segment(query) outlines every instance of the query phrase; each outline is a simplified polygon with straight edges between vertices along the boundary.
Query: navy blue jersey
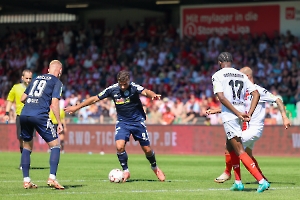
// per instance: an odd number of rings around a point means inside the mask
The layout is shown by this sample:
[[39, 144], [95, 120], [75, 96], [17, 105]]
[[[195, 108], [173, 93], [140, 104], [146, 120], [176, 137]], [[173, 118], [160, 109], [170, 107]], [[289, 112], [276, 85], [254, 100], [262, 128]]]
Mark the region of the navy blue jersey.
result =
[[101, 100], [105, 98], [110, 98], [114, 101], [116, 108], [117, 113], [117, 117], [119, 121], [124, 121], [128, 122], [133, 121], [144, 121], [146, 118], [146, 116], [141, 102], [139, 96], [144, 89], [145, 88], [141, 86], [132, 82], [131, 82], [127, 90], [123, 92], [119, 86], [119, 84], [115, 84], [110, 86], [97, 95], [100, 100]]
[[49, 114], [51, 102], [52, 102], [52, 98], [56, 98], [60, 99], [63, 85], [61, 81], [56, 77], [54, 75], [48, 74], [43, 74], [45, 75], [40, 75], [35, 78], [26, 89], [24, 93], [28, 95], [23, 109], [21, 115], [28, 116], [36, 116], [43, 117], [47, 116], [49, 119]]

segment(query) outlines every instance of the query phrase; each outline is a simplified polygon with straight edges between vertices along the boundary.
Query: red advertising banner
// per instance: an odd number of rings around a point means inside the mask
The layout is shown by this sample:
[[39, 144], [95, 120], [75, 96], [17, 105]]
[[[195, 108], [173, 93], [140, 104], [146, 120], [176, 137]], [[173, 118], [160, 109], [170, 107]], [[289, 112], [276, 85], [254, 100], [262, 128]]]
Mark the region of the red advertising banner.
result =
[[239, 36], [237, 35], [241, 34], [254, 33], [260, 34], [264, 32], [268, 35], [271, 36], [275, 30], [278, 31], [280, 30], [280, 5], [268, 5], [252, 6], [238, 6], [210, 7], [205, 8], [201, 7], [182, 7], [181, 14], [181, 30], [182, 36], [194, 36], [199, 39], [204, 39], [215, 32], [219, 35], [227, 34], [231, 37]]
[[[151, 141], [151, 145], [156, 152], [160, 154], [189, 154], [212, 155], [223, 155], [225, 140], [225, 134], [222, 126], [198, 126], [186, 125], [160, 126], [152, 125], [148, 127], [148, 131]], [[76, 125], [68, 124], [68, 132], [65, 136], [65, 152], [72, 152], [85, 153], [89, 152], [98, 153], [102, 151], [106, 153], [115, 153], [114, 134], [114, 125]], [[262, 138], [255, 144], [254, 151], [255, 155], [288, 156], [300, 156], [300, 130], [299, 126], [290, 127], [287, 131], [281, 126], [266, 126]], [[0, 151], [19, 151], [18, 143], [15, 132], [15, 125], [11, 124], [7, 125], [1, 123], [0, 128]], [[46, 152], [49, 148], [40, 136], [37, 136], [34, 141], [34, 151], [39, 152]], [[139, 143], [134, 141], [132, 137], [130, 141], [127, 145], [126, 150], [131, 153], [142, 153]]]

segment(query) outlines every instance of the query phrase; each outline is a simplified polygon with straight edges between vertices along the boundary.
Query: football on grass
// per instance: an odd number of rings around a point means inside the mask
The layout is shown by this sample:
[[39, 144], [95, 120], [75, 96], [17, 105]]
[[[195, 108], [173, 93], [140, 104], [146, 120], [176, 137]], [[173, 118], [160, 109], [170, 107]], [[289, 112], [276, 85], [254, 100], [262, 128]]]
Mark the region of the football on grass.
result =
[[110, 171], [108, 177], [110, 182], [115, 183], [121, 183], [123, 180], [123, 171], [119, 169], [114, 169]]

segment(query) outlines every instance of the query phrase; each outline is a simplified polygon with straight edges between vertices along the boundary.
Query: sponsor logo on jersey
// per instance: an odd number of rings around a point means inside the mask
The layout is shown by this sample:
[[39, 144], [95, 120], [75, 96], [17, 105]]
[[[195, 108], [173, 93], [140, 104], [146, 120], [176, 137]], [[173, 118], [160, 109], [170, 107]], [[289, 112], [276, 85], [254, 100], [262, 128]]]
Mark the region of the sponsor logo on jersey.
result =
[[29, 98], [25, 101], [28, 103], [39, 103], [38, 99], [35, 99]]
[[122, 98], [118, 98], [120, 99], [115, 99], [115, 104], [119, 105], [122, 104], [129, 103], [130, 102], [130, 98], [124, 98], [126, 99]]
[[124, 90], [124, 95], [127, 96], [129, 95], [129, 91], [127, 89], [125, 92]]

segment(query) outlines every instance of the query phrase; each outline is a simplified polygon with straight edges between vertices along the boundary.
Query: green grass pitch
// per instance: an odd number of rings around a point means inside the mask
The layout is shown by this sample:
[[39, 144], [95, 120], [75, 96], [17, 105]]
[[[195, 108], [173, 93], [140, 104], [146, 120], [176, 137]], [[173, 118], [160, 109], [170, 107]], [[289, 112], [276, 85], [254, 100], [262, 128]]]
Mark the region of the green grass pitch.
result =
[[241, 165], [242, 175], [242, 179], [245, 186], [245, 191], [239, 192], [233, 192], [229, 190], [233, 182], [233, 179], [222, 184], [218, 184], [212, 181], [223, 172], [224, 166], [224, 159], [221, 151], [219, 156], [163, 155], [156, 155], [159, 167], [163, 170], [166, 175], [166, 182], [159, 182], [150, 168], [150, 166], [144, 155], [134, 155], [129, 153], [129, 166], [131, 173], [131, 178], [128, 182], [119, 184], [108, 182], [108, 175], [109, 171], [114, 168], [120, 168], [116, 155], [112, 154], [75, 154], [67, 153], [61, 155], [57, 178], [61, 184], [67, 188], [63, 191], [55, 190], [48, 187], [46, 183], [49, 173], [49, 153], [37, 153], [33, 152], [31, 156], [31, 166], [30, 175], [33, 182], [40, 188], [27, 190], [23, 189], [21, 170], [17, 169], [20, 158], [20, 154], [16, 152], [12, 153], [4, 152], [0, 152], [0, 199], [10, 199], [14, 200], [21, 199], [79, 199], [131, 199], [129, 200], [141, 199], [145, 200], [152, 199], [182, 199], [186, 200], [191, 199], [207, 199], [211, 200], [218, 199], [262, 199], [266, 200], [285, 199], [299, 199], [300, 189], [300, 162], [299, 158], [281, 157], [256, 157], [264, 173], [269, 179], [271, 186], [269, 190], [259, 194], [255, 192], [259, 184], [256, 184], [254, 178]]

